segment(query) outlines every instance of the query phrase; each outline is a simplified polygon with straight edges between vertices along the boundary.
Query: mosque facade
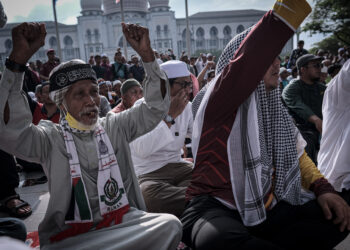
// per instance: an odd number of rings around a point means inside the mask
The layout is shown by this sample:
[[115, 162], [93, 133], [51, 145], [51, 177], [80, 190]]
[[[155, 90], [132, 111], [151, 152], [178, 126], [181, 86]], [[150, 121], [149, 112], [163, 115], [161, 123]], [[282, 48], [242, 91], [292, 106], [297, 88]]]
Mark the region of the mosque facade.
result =
[[[87, 61], [91, 55], [106, 54], [113, 61], [115, 51], [118, 47], [123, 48], [123, 35], [121, 25], [121, 15], [120, 4], [113, 0], [80, 0], [81, 15], [77, 17], [77, 25], [67, 25], [59, 23], [60, 42], [63, 62], [75, 58], [79, 58]], [[175, 18], [175, 12], [170, 9], [169, 0], [123, 0], [125, 22], [136, 23], [149, 28], [151, 43], [152, 47], [161, 53], [172, 49], [175, 55], [179, 56], [186, 48], [186, 18]], [[231, 38], [254, 24], [264, 15], [265, 11], [250, 9], [245, 10], [235, 10], [200, 12], [189, 16], [189, 28], [191, 36], [191, 53], [207, 52], [222, 51]], [[31, 61], [39, 60], [47, 61], [46, 52], [50, 47], [57, 50], [57, 41], [54, 21], [46, 22], [47, 34], [45, 44], [31, 59]], [[0, 32], [0, 70], [3, 69], [5, 60], [9, 54], [12, 47], [11, 30], [17, 23], [9, 23]], [[285, 47], [282, 53], [290, 52], [293, 48], [292, 38]], [[135, 53], [131, 47], [127, 45], [128, 58]]]

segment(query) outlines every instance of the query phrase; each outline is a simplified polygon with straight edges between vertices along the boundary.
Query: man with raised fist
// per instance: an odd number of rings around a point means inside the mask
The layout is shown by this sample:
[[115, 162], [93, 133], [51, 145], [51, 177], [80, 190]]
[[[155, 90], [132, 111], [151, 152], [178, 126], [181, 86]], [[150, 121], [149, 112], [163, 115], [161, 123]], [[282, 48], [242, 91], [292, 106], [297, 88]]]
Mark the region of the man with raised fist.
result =
[[0, 84], [0, 148], [26, 160], [42, 164], [48, 178], [50, 198], [46, 214], [39, 227], [39, 236], [42, 249], [175, 249], [181, 237], [181, 224], [176, 217], [166, 214], [152, 214], [144, 212], [145, 206], [133, 168], [129, 146], [131, 141], [153, 129], [164, 117], [168, 110], [170, 101], [168, 81], [165, 74], [161, 72], [150, 45], [148, 29], [134, 24], [122, 24], [125, 37], [133, 48], [142, 57], [147, 75], [144, 85], [145, 93], [145, 102], [125, 112], [118, 114], [110, 113], [102, 119], [97, 118], [100, 101], [96, 75], [90, 64], [77, 59], [62, 63], [50, 73], [50, 97], [60, 109], [61, 114], [59, 125], [43, 119], [37, 126], [31, 123], [31, 113], [28, 107], [26, 97], [22, 95], [21, 91], [25, 66], [29, 58], [44, 44], [46, 33], [45, 24], [31, 23], [24, 23], [12, 29], [13, 49], [6, 63], [6, 68]]

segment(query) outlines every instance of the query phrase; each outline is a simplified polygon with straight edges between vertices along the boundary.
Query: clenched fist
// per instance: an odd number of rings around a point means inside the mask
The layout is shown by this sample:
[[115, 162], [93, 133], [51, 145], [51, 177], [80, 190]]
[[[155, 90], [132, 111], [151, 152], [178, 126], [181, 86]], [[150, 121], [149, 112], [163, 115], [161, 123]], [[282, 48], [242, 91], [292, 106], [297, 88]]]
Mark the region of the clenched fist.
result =
[[27, 62], [37, 50], [45, 44], [46, 31], [45, 24], [33, 23], [22, 23], [12, 29], [12, 34], [13, 48], [10, 54], [9, 59], [19, 64], [26, 64]]
[[150, 43], [149, 34], [149, 30], [146, 28], [138, 25], [132, 24], [128, 24], [122, 23], [122, 27], [124, 35], [131, 46], [141, 57], [144, 63], [145, 62], [151, 62], [155, 60], [154, 53], [151, 47]]

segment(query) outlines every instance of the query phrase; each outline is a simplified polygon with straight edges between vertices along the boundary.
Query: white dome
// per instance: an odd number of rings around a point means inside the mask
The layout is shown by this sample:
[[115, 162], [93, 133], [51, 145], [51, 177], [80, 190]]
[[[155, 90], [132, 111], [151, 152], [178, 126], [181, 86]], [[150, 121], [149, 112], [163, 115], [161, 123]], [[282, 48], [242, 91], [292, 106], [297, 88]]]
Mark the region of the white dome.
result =
[[101, 0], [82, 0], [80, 1], [82, 13], [84, 11], [98, 10], [101, 10]]
[[[124, 11], [141, 12], [147, 12], [148, 10], [148, 1], [146, 0], [123, 0], [123, 3]], [[115, 0], [103, 0], [104, 12], [104, 14], [108, 14], [118, 12], [120, 12], [120, 1], [117, 5]]]
[[150, 8], [159, 7], [169, 7], [169, 0], [149, 0]]

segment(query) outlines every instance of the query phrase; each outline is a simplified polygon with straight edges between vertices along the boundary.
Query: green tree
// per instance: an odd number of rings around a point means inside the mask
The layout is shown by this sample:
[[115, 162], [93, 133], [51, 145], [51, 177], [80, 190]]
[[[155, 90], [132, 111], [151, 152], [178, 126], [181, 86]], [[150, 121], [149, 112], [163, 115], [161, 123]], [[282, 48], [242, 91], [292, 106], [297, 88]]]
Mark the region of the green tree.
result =
[[[344, 45], [345, 44], [341, 42], [333, 35], [329, 37], [328, 37], [317, 43], [315, 43], [316, 47], [310, 50], [311, 53], [315, 52], [318, 49], [322, 49], [326, 51], [330, 51], [333, 54], [337, 54], [339, 47], [343, 47]], [[315, 51], [312, 51], [313, 50]]]
[[318, 33], [329, 34], [333, 34], [336, 39], [347, 45], [350, 45], [350, 0], [314, 0], [315, 6], [311, 15], [308, 22], [303, 26], [303, 31], [309, 31], [313, 34]]

